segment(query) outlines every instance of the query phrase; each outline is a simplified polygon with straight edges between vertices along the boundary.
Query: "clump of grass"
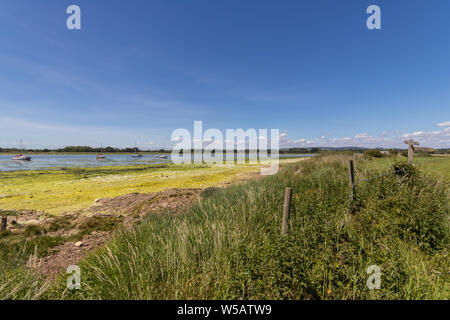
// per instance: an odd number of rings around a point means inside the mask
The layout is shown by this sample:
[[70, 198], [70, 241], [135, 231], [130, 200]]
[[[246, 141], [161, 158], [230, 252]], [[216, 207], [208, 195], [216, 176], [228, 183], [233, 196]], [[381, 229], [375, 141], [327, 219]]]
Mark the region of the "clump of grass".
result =
[[49, 253], [49, 249], [53, 248], [63, 243], [64, 241], [63, 237], [57, 236], [40, 236], [32, 239], [25, 243], [26, 251], [28, 253], [33, 253], [38, 257], [43, 257], [48, 255]]
[[117, 228], [123, 220], [123, 218], [118, 216], [94, 216], [88, 218], [80, 223], [79, 223], [77, 227], [80, 231], [66, 238], [67, 241], [81, 241], [85, 235], [88, 235], [94, 232], [103, 231], [111, 231]]
[[13, 234], [12, 233], [10, 230], [2, 230], [4, 231], [0, 231], [0, 239], [7, 237]]
[[219, 191], [220, 191], [220, 188], [214, 187], [208, 187], [201, 191], [200, 195], [202, 198], [206, 198], [210, 196]]
[[34, 273], [32, 273], [26, 268], [22, 266], [12, 269], [8, 269], [0, 265], [0, 278], [1, 276], [0, 285], [0, 300], [34, 300], [41, 299], [50, 286], [50, 283], [44, 281], [41, 277]]
[[71, 216], [58, 216], [53, 218], [48, 227], [48, 231], [53, 232], [61, 230], [69, 230], [73, 228], [73, 226], [70, 220], [73, 217]]
[[54, 247], [62, 243], [61, 237], [37, 236], [30, 240], [25, 239], [23, 236], [18, 236], [18, 239], [7, 241], [0, 241], [0, 300], [11, 299], [33, 300], [43, 298], [44, 293], [48, 290], [50, 283], [46, 282], [43, 278], [31, 270], [27, 266], [27, 262], [31, 256], [42, 257], [49, 254], [49, 249]]
[[42, 234], [45, 232], [44, 228], [38, 225], [34, 224], [30, 224], [26, 226], [23, 232], [23, 235], [28, 237], [41, 235]]
[[79, 224], [77, 228], [81, 229], [86, 235], [95, 231], [110, 231], [117, 227], [119, 223], [124, 219], [118, 216], [93, 216], [86, 219]]
[[[212, 194], [195, 204], [184, 214], [175, 216], [171, 214], [152, 215], [132, 231], [121, 230], [109, 245], [88, 257], [81, 265], [84, 283], [80, 291], [65, 292], [65, 278], [57, 283], [48, 294], [49, 298], [132, 299], [445, 299], [449, 299], [448, 280], [449, 214], [445, 186], [417, 171], [412, 172], [414, 184], [394, 174], [379, 178], [379, 171], [364, 171], [362, 178], [370, 180], [357, 185], [357, 210], [351, 215], [347, 215], [348, 183], [346, 157], [320, 158], [302, 163], [301, 175], [298, 166], [291, 166], [275, 175], [256, 182], [231, 187]], [[294, 188], [292, 215], [289, 235], [280, 236], [284, 190], [288, 186]], [[370, 291], [366, 286], [368, 275], [365, 270], [372, 265], [380, 266], [382, 273], [382, 289]]]

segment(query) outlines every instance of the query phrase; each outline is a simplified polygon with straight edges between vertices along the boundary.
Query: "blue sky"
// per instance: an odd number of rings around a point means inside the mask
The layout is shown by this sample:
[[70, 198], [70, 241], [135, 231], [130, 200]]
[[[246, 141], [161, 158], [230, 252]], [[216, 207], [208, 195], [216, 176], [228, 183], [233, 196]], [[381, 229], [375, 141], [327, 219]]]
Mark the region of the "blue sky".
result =
[[[413, 137], [424, 146], [450, 147], [450, 2], [446, 0], [420, 1], [333, 0], [285, 1], [186, 0], [182, 1], [46, 0], [1, 0], [0, 5], [0, 147], [16, 146], [22, 138], [28, 147], [58, 147], [68, 145], [92, 145], [133, 146], [136, 140], [141, 148], [171, 147], [170, 134], [176, 128], [192, 129], [194, 120], [202, 120], [204, 128], [267, 128], [282, 129], [282, 146], [402, 146], [405, 138]], [[66, 8], [72, 4], [80, 5], [82, 13], [82, 30], [66, 29]], [[368, 30], [366, 8], [372, 4], [381, 6], [382, 30]]]

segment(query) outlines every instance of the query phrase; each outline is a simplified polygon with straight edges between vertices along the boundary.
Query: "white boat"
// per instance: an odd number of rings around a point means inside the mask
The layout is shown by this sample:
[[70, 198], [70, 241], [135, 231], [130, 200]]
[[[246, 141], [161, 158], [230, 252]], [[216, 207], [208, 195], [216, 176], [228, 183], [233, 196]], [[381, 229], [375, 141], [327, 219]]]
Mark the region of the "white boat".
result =
[[12, 160], [21, 161], [31, 161], [31, 157], [22, 155], [23, 154], [17, 154], [19, 155], [15, 155], [12, 159]]
[[135, 144], [135, 154], [132, 155], [132, 157], [137, 158], [144, 156], [142, 154], [138, 154], [137, 151], [138, 151], [137, 144]]
[[167, 158], [167, 155], [156, 155], [156, 157], [161, 158]]
[[96, 155], [96, 159], [101, 159], [99, 160], [106, 159], [106, 155], [104, 154], [103, 153], [103, 146], [101, 146], [101, 153]]
[[31, 157], [23, 155], [23, 142], [21, 139], [21, 153], [14, 156], [13, 156], [12, 160], [19, 161], [31, 161]]

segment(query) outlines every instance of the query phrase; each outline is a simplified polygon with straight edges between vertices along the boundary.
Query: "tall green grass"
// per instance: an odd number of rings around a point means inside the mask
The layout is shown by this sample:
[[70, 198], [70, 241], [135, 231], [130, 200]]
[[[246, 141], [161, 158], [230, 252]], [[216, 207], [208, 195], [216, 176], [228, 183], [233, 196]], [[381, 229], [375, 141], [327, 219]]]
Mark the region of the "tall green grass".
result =
[[[445, 185], [415, 170], [407, 176], [389, 175], [382, 178], [375, 178], [379, 171], [365, 171], [356, 178], [373, 179], [357, 185], [353, 214], [347, 214], [348, 193], [347, 166], [343, 158], [322, 157], [288, 167], [274, 176], [214, 192], [201, 200], [183, 214], [175, 216], [170, 213], [151, 215], [138, 227], [120, 231], [108, 245], [91, 255], [81, 263], [81, 290], [72, 292], [65, 289], [66, 278], [62, 277], [58, 283], [46, 293], [46, 298], [80, 299], [449, 299], [450, 265], [448, 254], [450, 240], [449, 213]], [[292, 216], [289, 235], [280, 236], [284, 189], [289, 186], [294, 188]], [[371, 264], [381, 267], [381, 290], [369, 290], [366, 285], [368, 275], [366, 270]]]
[[50, 286], [49, 282], [44, 281], [44, 279], [34, 272], [30, 271], [29, 257], [34, 256], [39, 256], [39, 253], [47, 249], [48, 245], [42, 240], [38, 242], [34, 241], [17, 241], [12, 244], [6, 243], [0, 236], [0, 266], [0, 300], [31, 300], [42, 299], [44, 295]]

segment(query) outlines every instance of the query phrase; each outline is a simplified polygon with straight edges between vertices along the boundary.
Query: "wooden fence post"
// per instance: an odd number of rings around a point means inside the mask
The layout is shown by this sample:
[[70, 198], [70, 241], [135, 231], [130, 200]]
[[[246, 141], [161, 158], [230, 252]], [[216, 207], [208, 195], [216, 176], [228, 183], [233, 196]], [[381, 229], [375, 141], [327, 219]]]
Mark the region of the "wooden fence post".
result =
[[355, 180], [354, 167], [353, 160], [349, 160], [349, 167], [348, 165], [349, 171], [349, 181], [351, 190], [350, 191], [350, 199], [353, 201], [355, 198]]
[[284, 209], [283, 213], [282, 226], [282, 230], [281, 234], [286, 236], [289, 227], [290, 211], [291, 205], [291, 201], [293, 189], [288, 187], [285, 191]]
[[1, 220], [1, 231], [2, 231], [6, 230], [7, 224], [7, 217], [2, 217]]

